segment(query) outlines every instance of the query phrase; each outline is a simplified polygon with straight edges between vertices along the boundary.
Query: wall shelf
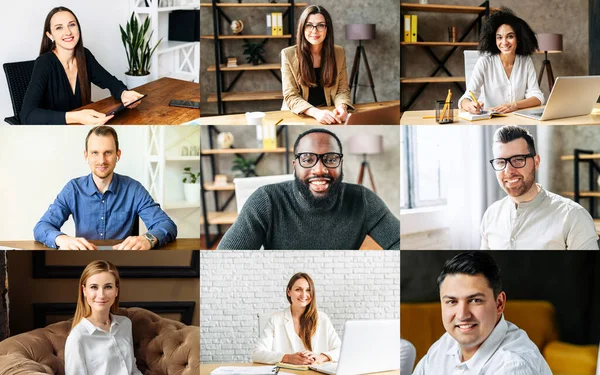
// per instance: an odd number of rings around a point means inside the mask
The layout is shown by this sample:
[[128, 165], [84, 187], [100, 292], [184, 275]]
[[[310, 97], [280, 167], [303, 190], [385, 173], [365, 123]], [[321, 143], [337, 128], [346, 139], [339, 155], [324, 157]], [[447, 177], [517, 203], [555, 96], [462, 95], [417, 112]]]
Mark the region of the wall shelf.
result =
[[[262, 92], [257, 91], [253, 92], [225, 92], [221, 93], [221, 102], [241, 102], [252, 101], [275, 100], [283, 100], [283, 93], [280, 91], [272, 91]], [[213, 93], [208, 95], [207, 102], [218, 102], [217, 94]]]
[[[226, 64], [220, 64], [220, 71], [249, 71], [272, 70], [281, 70], [281, 63], [273, 63], [271, 64], [261, 64], [257, 65], [247, 64], [239, 64], [238, 67], [226, 67]], [[212, 72], [216, 71], [216, 65], [212, 65], [208, 67], [207, 71]]]

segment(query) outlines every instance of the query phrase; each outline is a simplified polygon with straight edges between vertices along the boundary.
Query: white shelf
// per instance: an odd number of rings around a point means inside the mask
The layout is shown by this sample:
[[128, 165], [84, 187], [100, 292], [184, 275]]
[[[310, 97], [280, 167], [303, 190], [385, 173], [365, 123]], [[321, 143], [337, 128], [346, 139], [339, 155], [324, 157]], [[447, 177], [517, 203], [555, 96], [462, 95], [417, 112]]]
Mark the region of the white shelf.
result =
[[168, 156], [164, 159], [167, 161], [195, 161], [199, 162], [200, 160], [200, 156], [198, 155], [194, 156]]
[[163, 209], [188, 209], [192, 208], [193, 209], [198, 208], [200, 207], [200, 203], [190, 203], [186, 201], [173, 201], [175, 202], [171, 202], [165, 203]]
[[177, 50], [195, 46], [195, 45], [200, 43], [198, 42], [189, 42], [179, 41], [163, 40], [157, 48], [156, 53], [159, 55]]

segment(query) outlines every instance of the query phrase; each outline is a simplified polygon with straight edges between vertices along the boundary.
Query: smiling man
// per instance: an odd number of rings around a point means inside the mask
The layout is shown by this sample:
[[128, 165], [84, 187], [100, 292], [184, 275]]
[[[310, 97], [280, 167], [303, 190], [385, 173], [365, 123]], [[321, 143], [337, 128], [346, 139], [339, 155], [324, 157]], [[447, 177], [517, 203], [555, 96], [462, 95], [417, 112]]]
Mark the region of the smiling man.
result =
[[544, 190], [541, 185], [535, 183], [536, 173], [540, 164], [540, 157], [536, 152], [533, 137], [523, 128], [516, 126], [505, 126], [495, 131], [493, 147], [494, 158], [489, 162], [495, 171], [498, 182], [508, 196], [492, 204], [484, 214], [481, 224], [481, 249], [505, 249], [572, 250], [598, 250], [598, 237], [593, 220], [588, 212], [576, 202]]
[[[97, 246], [90, 241], [95, 240], [114, 239], [123, 240], [112, 248], [118, 250], [146, 250], [161, 246], [177, 237], [177, 227], [139, 182], [129, 177], [114, 173], [114, 169], [121, 156], [116, 130], [108, 126], [99, 126], [91, 129], [86, 138], [84, 156], [91, 170], [91, 174], [69, 181], [34, 228], [34, 239], [49, 247], [73, 250], [96, 250]], [[59, 230], [72, 214], [76, 229], [76, 236], [72, 238]], [[133, 228], [138, 217], [143, 220], [149, 231], [143, 235], [133, 235]]]
[[383, 249], [399, 249], [399, 221], [376, 194], [360, 185], [343, 183], [343, 155], [342, 144], [335, 134], [323, 128], [314, 128], [299, 135], [294, 145], [295, 158], [293, 162], [295, 180], [264, 186], [253, 193], [245, 203], [236, 221], [225, 234], [218, 247], [220, 249], [259, 249], [262, 245], [266, 249], [358, 249], [368, 233]]
[[412, 375], [478, 374], [483, 375], [489, 374], [551, 375], [551, 371], [536, 345], [528, 337], [526, 332], [504, 319], [503, 313], [506, 302], [506, 295], [502, 289], [502, 284], [500, 270], [491, 256], [483, 252], [460, 253], [446, 262], [437, 281], [441, 303], [443, 325], [446, 332], [428, 351], [418, 364]]

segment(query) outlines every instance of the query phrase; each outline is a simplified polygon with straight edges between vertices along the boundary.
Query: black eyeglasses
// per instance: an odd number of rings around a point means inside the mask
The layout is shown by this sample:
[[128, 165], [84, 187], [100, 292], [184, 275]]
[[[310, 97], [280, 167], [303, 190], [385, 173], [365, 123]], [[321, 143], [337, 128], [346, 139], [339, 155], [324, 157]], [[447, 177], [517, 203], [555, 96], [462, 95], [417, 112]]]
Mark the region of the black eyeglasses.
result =
[[327, 25], [323, 23], [318, 23], [320, 24], [315, 25], [308, 23], [306, 24], [305, 25], [304, 30], [307, 32], [311, 32], [316, 28], [318, 32], [324, 32], [327, 27]]
[[515, 168], [521, 168], [525, 167], [527, 158], [536, 156], [534, 153], [530, 153], [525, 155], [515, 155], [509, 158], [496, 158], [489, 161], [495, 171], [503, 171], [506, 167], [508, 162]]
[[311, 153], [303, 153], [295, 154], [295, 159], [298, 159], [300, 166], [304, 168], [313, 168], [318, 162], [321, 158], [323, 165], [327, 168], [336, 168], [340, 165], [343, 155], [344, 154], [339, 153], [332, 152], [328, 153], [321, 154]]

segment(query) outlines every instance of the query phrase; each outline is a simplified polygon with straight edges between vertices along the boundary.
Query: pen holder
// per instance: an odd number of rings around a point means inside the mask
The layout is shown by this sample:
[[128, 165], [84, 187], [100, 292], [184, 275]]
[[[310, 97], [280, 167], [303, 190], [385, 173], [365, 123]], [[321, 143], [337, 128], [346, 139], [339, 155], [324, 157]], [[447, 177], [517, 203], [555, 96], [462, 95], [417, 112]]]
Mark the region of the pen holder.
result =
[[453, 123], [454, 121], [453, 101], [447, 102], [443, 100], [437, 100], [435, 107], [435, 118], [436, 122], [440, 124], [444, 124]]

